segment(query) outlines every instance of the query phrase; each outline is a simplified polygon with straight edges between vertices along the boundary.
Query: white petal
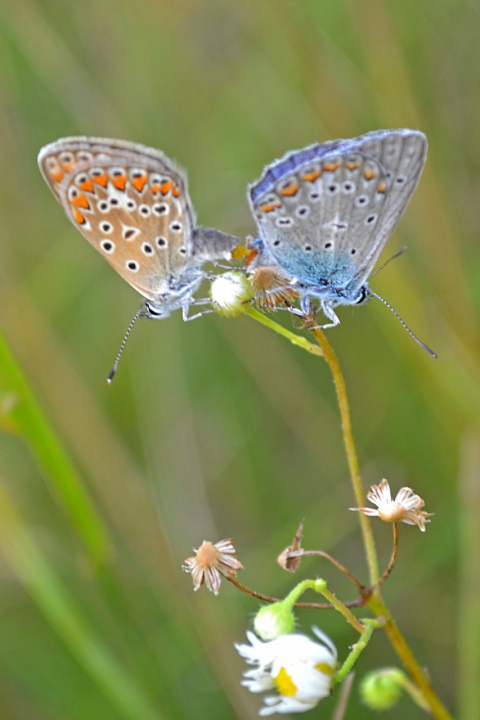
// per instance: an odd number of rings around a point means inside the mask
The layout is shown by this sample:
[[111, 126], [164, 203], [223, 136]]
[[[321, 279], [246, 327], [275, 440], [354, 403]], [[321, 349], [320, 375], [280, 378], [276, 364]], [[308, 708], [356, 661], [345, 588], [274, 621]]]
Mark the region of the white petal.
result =
[[270, 715], [276, 713], [284, 714], [289, 713], [298, 713], [307, 711], [315, 707], [316, 703], [302, 703], [293, 698], [277, 696], [268, 696], [264, 698], [265, 706], [259, 710], [259, 715], [264, 716]]

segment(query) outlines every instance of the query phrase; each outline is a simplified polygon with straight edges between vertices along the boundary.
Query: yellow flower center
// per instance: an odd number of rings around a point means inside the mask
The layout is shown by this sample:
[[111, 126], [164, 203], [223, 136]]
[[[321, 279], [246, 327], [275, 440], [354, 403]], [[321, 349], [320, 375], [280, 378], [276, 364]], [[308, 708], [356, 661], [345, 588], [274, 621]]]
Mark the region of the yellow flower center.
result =
[[334, 671], [334, 668], [327, 663], [322, 663], [322, 662], [315, 665], [315, 669], [324, 674], [328, 676], [333, 675]]
[[287, 672], [283, 666], [277, 675], [274, 679], [274, 681], [280, 694], [287, 697], [294, 697], [296, 694], [298, 689], [292, 680], [291, 676]]

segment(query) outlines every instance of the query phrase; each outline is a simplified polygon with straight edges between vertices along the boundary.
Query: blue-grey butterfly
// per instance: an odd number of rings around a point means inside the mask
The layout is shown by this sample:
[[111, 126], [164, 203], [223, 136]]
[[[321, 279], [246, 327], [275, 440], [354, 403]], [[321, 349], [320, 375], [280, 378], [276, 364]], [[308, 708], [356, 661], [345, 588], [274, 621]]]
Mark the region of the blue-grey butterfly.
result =
[[[266, 167], [260, 179], [249, 186], [248, 195], [250, 206], [258, 226], [259, 237], [250, 242], [250, 247], [257, 255], [251, 267], [268, 277], [266, 291], [280, 297], [282, 293], [294, 292], [298, 296], [302, 315], [309, 315], [313, 308], [312, 301], [318, 301], [329, 322], [322, 327], [336, 326], [340, 321], [334, 309], [340, 305], [362, 304], [374, 294], [367, 282], [388, 239], [404, 211], [419, 181], [427, 155], [427, 138], [422, 132], [407, 129], [377, 131], [349, 140], [337, 140], [291, 152]], [[278, 276], [282, 281], [278, 288], [272, 287], [272, 277]], [[271, 275], [265, 272], [270, 267]]]
[[230, 258], [231, 251], [239, 242], [238, 238], [210, 228], [196, 227], [194, 211], [189, 197], [185, 174], [161, 151], [128, 141], [85, 137], [72, 137], [57, 140], [41, 149], [38, 160], [42, 174], [71, 221], [117, 272], [145, 298], [144, 304], [135, 317], [144, 316], [151, 319], [165, 318], [174, 310], [181, 309], [185, 320], [194, 301], [193, 295], [205, 276], [202, 267], [206, 262]]

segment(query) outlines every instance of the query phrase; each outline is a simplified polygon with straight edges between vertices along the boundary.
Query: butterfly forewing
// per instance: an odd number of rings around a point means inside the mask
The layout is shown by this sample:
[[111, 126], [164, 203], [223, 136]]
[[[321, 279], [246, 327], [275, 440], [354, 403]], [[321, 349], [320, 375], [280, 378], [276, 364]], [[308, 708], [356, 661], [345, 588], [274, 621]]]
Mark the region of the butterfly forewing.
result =
[[46, 180], [72, 222], [120, 275], [146, 298], [155, 302], [166, 295], [182, 291], [182, 286], [198, 275], [193, 244], [194, 213], [189, 198], [184, 174], [160, 151], [124, 141], [113, 141], [89, 138], [65, 138], [43, 148], [39, 156], [39, 165]]

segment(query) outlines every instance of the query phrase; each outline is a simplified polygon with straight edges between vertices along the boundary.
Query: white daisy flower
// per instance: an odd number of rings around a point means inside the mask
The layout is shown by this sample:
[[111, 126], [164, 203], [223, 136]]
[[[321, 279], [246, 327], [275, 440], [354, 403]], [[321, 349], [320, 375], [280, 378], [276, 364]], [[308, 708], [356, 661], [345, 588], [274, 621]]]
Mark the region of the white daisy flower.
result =
[[322, 643], [317, 642], [302, 634], [284, 634], [272, 641], [264, 642], [258, 639], [254, 633], [247, 631], [247, 637], [251, 644], [245, 645], [235, 644], [236, 649], [248, 664], [257, 666], [245, 673], [242, 684], [252, 692], [262, 692], [276, 689], [276, 694], [265, 697], [263, 706], [258, 713], [263, 716], [278, 713], [306, 712], [316, 706], [319, 701], [330, 694], [334, 680], [337, 663], [337, 651], [331, 640], [315, 626], [313, 631]]

